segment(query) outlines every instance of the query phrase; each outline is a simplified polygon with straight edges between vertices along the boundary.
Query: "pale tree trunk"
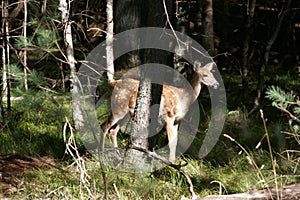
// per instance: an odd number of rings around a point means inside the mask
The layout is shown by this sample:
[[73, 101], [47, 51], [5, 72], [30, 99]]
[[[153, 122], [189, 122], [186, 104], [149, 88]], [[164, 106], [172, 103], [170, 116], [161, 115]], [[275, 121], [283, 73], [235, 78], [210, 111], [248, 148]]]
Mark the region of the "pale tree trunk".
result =
[[27, 67], [28, 69], [27, 62], [27, 21], [28, 17], [26, 16], [28, 16], [27, 3], [28, 0], [24, 0], [24, 15], [23, 30], [24, 38], [25, 42], [23, 63], [24, 61], [24, 82], [25, 90], [28, 91], [28, 72]]
[[254, 15], [256, 3], [256, 0], [252, 0], [251, 3], [246, 5], [246, 15], [244, 32], [244, 36], [242, 52], [242, 76], [243, 94], [243, 98], [244, 104], [248, 98], [249, 89], [248, 86], [248, 74], [249, 68], [248, 63], [249, 65], [249, 46], [250, 38], [252, 34], [252, 23]]
[[107, 0], [107, 9], [106, 7], [107, 18], [106, 23], [107, 21], [107, 26], [106, 45], [106, 49], [107, 67], [107, 74], [109, 82], [113, 81], [114, 79], [114, 63], [113, 44], [113, 25], [114, 27], [113, 18], [113, 0]]
[[2, 28], [3, 38], [2, 47], [3, 45], [2, 54], [2, 66], [3, 71], [2, 80], [3, 87], [2, 92], [3, 90], [3, 96], [6, 97], [7, 101], [7, 109], [9, 112], [11, 108], [10, 99], [10, 90], [9, 75], [8, 73], [10, 61], [9, 48], [9, 27], [8, 16], [9, 18], [8, 11], [8, 7], [9, 3], [8, 0], [2, 0]]
[[74, 54], [73, 43], [72, 35], [71, 22], [69, 21], [70, 1], [67, 2], [66, 0], [60, 0], [60, 5], [59, 10], [61, 10], [62, 14], [62, 23], [65, 27], [64, 32], [64, 40], [66, 48], [66, 55], [68, 63], [70, 68], [70, 72], [72, 85], [72, 91], [71, 89], [72, 97], [73, 117], [75, 125], [76, 130], [80, 130], [83, 127], [84, 123], [84, 119], [82, 111], [80, 105], [80, 97], [79, 92], [80, 90], [77, 75], [77, 70], [76, 70]]
[[202, 44], [203, 46], [207, 51], [210, 55], [214, 55], [216, 53], [214, 47], [214, 38], [213, 19], [213, 0], [206, 0], [204, 1], [203, 2], [203, 15], [202, 19], [203, 33], [204, 36], [203, 37]]
[[43, 0], [43, 4], [41, 6], [41, 13], [44, 13], [46, 10], [47, 4], [47, 0]]

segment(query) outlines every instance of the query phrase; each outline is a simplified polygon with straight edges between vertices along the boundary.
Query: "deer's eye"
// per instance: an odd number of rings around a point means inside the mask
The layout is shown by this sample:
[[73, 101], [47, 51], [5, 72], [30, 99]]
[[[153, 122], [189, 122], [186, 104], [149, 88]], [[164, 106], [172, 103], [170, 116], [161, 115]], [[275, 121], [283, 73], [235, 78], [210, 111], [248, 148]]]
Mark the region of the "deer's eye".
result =
[[203, 77], [206, 78], [208, 77], [208, 74], [203, 74]]

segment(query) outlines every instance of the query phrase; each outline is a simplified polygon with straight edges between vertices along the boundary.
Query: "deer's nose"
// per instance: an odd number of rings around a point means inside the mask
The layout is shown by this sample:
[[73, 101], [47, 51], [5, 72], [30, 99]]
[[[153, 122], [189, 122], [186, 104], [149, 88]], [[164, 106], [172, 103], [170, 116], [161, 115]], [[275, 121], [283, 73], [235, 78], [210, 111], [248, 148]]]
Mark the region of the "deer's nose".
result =
[[213, 88], [216, 89], [218, 88], [219, 84], [217, 81], [215, 84], [214, 82]]

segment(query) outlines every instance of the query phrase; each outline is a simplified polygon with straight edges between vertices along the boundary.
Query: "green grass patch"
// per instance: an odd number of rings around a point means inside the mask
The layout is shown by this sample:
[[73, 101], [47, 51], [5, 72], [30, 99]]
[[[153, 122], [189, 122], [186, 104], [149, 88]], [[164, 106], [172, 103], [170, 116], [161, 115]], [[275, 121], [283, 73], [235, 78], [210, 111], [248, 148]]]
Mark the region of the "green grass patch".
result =
[[[71, 116], [70, 104], [71, 100], [69, 96], [65, 95], [55, 97], [45, 92], [36, 92], [33, 94], [27, 94], [23, 96], [20, 99], [12, 101], [12, 110], [4, 116], [0, 132], [0, 154], [2, 155], [14, 153], [21, 154], [30, 154], [47, 155], [55, 157], [62, 157], [64, 154], [64, 146], [62, 129], [65, 121], [64, 114]], [[52, 98], [59, 103], [60, 107], [58, 107], [54, 104]]]

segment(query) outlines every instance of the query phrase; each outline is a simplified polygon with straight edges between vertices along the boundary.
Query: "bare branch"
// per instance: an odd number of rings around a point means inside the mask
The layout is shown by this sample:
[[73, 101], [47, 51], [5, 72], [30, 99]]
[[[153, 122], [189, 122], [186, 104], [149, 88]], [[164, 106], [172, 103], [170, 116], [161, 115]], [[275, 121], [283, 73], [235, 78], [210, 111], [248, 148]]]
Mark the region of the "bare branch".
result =
[[298, 123], [300, 123], [300, 119], [298, 118], [285, 108], [277, 105], [274, 105], [275, 107], [284, 112], [288, 114], [290, 118]]

